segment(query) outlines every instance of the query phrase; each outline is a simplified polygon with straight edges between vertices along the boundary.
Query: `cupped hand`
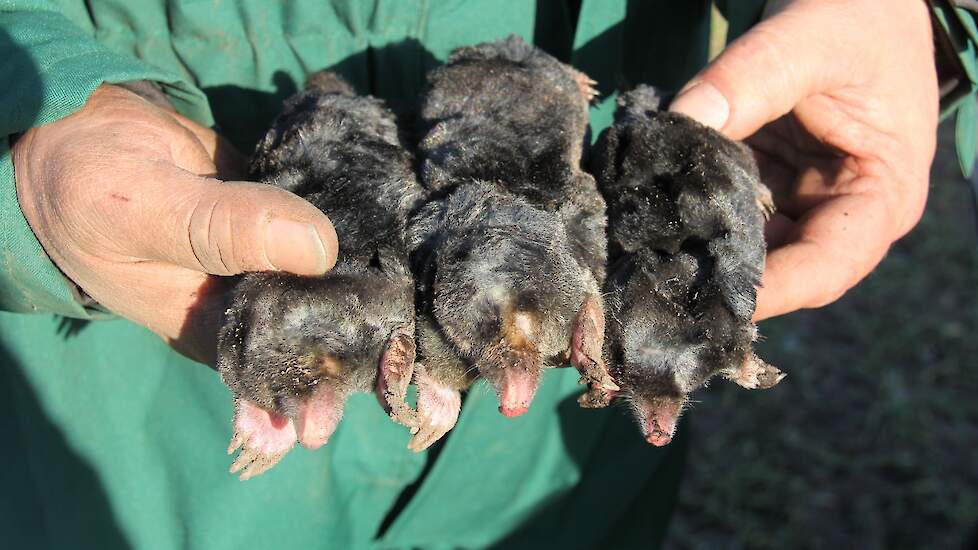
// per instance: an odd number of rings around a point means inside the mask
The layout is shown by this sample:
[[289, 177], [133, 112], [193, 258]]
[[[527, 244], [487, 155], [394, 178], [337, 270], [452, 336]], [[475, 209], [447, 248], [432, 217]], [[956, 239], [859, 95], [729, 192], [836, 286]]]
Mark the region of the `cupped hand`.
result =
[[26, 219], [53, 262], [88, 295], [113, 312], [151, 329], [181, 352], [204, 363], [214, 364], [216, 334], [224, 302], [221, 280], [213, 275], [227, 276], [249, 271], [282, 270], [304, 275], [321, 275], [333, 266], [337, 252], [336, 232], [324, 214], [306, 201], [273, 186], [237, 181], [220, 181], [241, 173], [242, 157], [212, 131], [118, 86], [104, 85], [97, 89], [80, 111], [64, 119], [28, 131], [13, 145], [13, 155], [18, 197]]
[[735, 139], [745, 139], [756, 151], [763, 181], [772, 189], [778, 211], [766, 228], [769, 250], [755, 315], [757, 320], [833, 302], [868, 274], [881, 261], [891, 244], [910, 230], [920, 218], [926, 200], [930, 166], [935, 151], [938, 110], [938, 91], [929, 15], [924, 0], [789, 0], [769, 2], [764, 20], [732, 44], [682, 89], [670, 109], [685, 113]]

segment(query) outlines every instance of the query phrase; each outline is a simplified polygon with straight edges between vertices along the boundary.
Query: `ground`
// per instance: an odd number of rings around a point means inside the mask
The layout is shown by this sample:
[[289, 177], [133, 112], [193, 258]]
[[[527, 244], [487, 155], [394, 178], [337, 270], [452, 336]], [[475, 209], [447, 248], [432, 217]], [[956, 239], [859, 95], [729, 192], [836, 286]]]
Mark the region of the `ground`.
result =
[[961, 548], [968, 533], [978, 527], [978, 235], [974, 200], [953, 156], [950, 128], [944, 127], [933, 171], [927, 210], [917, 229], [895, 245], [875, 273], [832, 306], [763, 323], [759, 355], [790, 374], [779, 386], [766, 392], [750, 392], [720, 380], [699, 395], [688, 424], [694, 439], [668, 546], [672, 548], [864, 548]]

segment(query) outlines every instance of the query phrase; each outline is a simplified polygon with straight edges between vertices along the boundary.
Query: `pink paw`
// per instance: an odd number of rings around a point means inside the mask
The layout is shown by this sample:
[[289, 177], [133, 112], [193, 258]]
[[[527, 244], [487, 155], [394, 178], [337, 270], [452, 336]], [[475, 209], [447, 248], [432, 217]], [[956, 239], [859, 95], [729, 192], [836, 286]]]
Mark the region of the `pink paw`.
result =
[[573, 76], [576, 83], [582, 96], [590, 103], [599, 93], [596, 88], [597, 82], [582, 72], [575, 71]]
[[425, 450], [454, 427], [458, 419], [461, 405], [461, 397], [459, 392], [428, 375], [421, 364], [415, 366], [414, 381], [418, 389], [417, 408], [417, 426], [412, 428], [413, 437], [409, 443], [408, 448], [413, 451], [418, 452]]
[[409, 407], [405, 400], [410, 382], [414, 373], [415, 345], [412, 337], [408, 334], [395, 332], [389, 341], [378, 367], [378, 380], [375, 390], [379, 403], [394, 421], [405, 426], [413, 428], [417, 426], [417, 416], [415, 411]]
[[229, 471], [233, 474], [241, 472], [240, 477], [242, 481], [263, 473], [275, 465], [295, 444], [297, 440], [296, 430], [291, 420], [283, 416], [265, 410], [245, 400], [237, 400], [234, 421], [234, 434], [227, 451], [229, 455], [242, 446], [241, 451], [231, 466]]
[[589, 391], [582, 395], [578, 402], [584, 407], [591, 408], [606, 407], [620, 389], [613, 379], [602, 356], [605, 323], [603, 309], [599, 300], [594, 296], [588, 296], [578, 314], [573, 331], [571, 346], [571, 362], [581, 374], [580, 383], [589, 385]]

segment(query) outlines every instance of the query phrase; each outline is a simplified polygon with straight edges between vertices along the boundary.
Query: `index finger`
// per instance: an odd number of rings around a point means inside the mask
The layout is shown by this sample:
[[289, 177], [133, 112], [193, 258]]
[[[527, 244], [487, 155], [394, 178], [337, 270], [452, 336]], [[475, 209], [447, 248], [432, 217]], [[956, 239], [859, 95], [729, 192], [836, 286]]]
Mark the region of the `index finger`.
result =
[[758, 291], [754, 320], [757, 321], [805, 308], [821, 307], [835, 301], [872, 271], [879, 264], [893, 241], [892, 220], [888, 202], [879, 192], [837, 196], [816, 207], [799, 220], [788, 236], [786, 244], [769, 252], [761, 286]]

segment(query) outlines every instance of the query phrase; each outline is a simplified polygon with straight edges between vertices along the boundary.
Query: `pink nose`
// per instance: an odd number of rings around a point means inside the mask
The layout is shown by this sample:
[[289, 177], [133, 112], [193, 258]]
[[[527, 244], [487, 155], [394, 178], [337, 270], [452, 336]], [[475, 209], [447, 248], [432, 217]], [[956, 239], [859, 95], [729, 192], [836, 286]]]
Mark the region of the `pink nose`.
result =
[[510, 418], [520, 416], [528, 411], [528, 407], [524, 406], [520, 406], [508, 407], [500, 406], [499, 411], [505, 416]]
[[651, 444], [655, 446], [660, 447], [664, 446], [671, 442], [672, 436], [668, 434], [660, 432], [650, 434], [646, 437], [646, 441]]
[[672, 419], [653, 417], [647, 420], [646, 429], [646, 441], [651, 444], [657, 446], [664, 446], [671, 442], [675, 428], [675, 420], [668, 421]]
[[524, 414], [528, 409], [532, 401], [537, 388], [538, 374], [514, 368], [508, 368], [503, 373], [502, 382], [498, 388], [499, 410], [504, 416], [514, 417]]

